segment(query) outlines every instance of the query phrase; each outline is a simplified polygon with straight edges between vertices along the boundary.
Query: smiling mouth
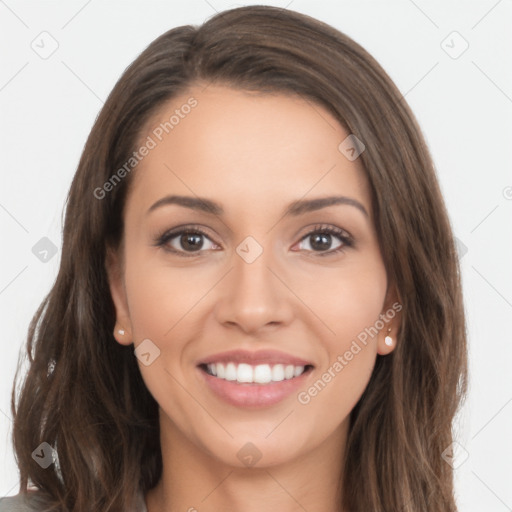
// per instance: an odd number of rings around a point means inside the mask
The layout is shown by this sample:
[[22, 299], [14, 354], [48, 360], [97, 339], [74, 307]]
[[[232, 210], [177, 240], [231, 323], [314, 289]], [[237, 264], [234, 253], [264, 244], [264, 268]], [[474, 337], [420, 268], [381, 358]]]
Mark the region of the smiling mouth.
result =
[[205, 373], [220, 380], [229, 381], [240, 384], [253, 384], [262, 385], [291, 380], [310, 372], [314, 367], [309, 364], [303, 366], [288, 364], [264, 364], [252, 365], [244, 363], [228, 362], [226, 363], [220, 363], [200, 364], [199, 367]]

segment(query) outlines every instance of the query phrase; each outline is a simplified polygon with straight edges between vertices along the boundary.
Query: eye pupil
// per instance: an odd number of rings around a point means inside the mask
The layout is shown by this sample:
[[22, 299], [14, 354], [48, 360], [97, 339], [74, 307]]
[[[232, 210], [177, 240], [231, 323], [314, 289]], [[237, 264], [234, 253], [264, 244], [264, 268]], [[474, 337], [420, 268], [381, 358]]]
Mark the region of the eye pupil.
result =
[[[320, 233], [318, 234], [312, 235], [313, 243], [310, 244], [313, 249], [324, 250], [328, 249], [330, 245], [331, 241], [331, 234]], [[319, 243], [316, 242], [320, 239], [323, 241]]]
[[198, 234], [191, 233], [182, 235], [180, 241], [184, 249], [200, 250], [203, 244], [202, 235]]

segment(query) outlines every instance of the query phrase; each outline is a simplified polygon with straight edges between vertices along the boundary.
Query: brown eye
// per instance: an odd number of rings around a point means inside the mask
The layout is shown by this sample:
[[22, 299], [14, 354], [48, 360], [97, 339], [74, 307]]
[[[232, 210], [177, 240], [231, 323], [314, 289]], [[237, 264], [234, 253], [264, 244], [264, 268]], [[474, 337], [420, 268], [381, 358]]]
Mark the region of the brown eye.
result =
[[187, 233], [179, 236], [179, 243], [183, 249], [187, 251], [189, 250], [196, 251], [201, 249], [203, 245], [204, 241], [202, 239], [203, 235], [195, 233]]
[[[318, 253], [319, 256], [329, 255], [344, 251], [347, 248], [353, 246], [353, 240], [344, 230], [330, 226], [319, 226], [310, 232], [301, 239], [300, 243], [307, 241], [309, 246], [310, 247], [305, 249], [309, 252]], [[336, 238], [340, 242], [333, 249], [332, 245], [335, 241]]]
[[[157, 239], [156, 245], [170, 252], [185, 256], [192, 256], [200, 254], [203, 251], [214, 249], [218, 246], [213, 242], [211, 240], [207, 234], [198, 228], [181, 228], [183, 229], [167, 232], [165, 233]], [[212, 245], [208, 248], [208, 243]]]

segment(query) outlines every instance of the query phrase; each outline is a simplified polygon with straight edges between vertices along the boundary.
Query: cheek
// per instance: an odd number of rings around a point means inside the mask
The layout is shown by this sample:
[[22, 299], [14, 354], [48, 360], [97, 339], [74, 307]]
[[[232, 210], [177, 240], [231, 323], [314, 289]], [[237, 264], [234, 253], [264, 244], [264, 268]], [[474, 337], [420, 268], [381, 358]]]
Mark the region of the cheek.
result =
[[356, 338], [361, 333], [374, 325], [382, 311], [385, 299], [387, 281], [385, 271], [382, 266], [376, 265], [371, 268], [366, 267], [350, 273], [345, 279], [341, 279], [337, 289], [337, 300], [333, 301], [337, 306], [337, 311], [335, 328], [344, 340]]
[[381, 261], [376, 257], [367, 258], [348, 268], [340, 268], [334, 277], [332, 271], [328, 278], [322, 278], [322, 273], [303, 292], [309, 299], [308, 303], [322, 321], [322, 325], [317, 332], [325, 354], [318, 372], [318, 379], [314, 388], [303, 390], [308, 395], [301, 404], [314, 396], [320, 411], [337, 411], [336, 416], [342, 417], [349, 412], [359, 399], [369, 380], [374, 366], [377, 350], [377, 334], [381, 325], [380, 316], [383, 311], [387, 282], [385, 269]]
[[303, 421], [322, 425], [323, 435], [330, 435], [350, 413], [361, 397], [368, 384], [375, 364], [377, 352], [377, 343], [375, 325], [382, 310], [386, 283], [385, 278], [377, 281], [375, 276], [365, 276], [360, 274], [357, 279], [346, 281], [343, 287], [337, 287], [329, 297], [332, 301], [325, 306], [329, 308], [324, 316], [326, 324], [333, 330], [334, 334], [324, 329], [322, 339], [325, 352], [321, 367], [317, 368], [315, 377], [296, 395]]
[[351, 340], [375, 324], [381, 314], [385, 299], [387, 283], [386, 270], [376, 250], [341, 263], [338, 268], [331, 267], [315, 268], [314, 277], [302, 278], [295, 280], [294, 289], [315, 314], [316, 318], [323, 324], [322, 335], [330, 352], [344, 350], [346, 345], [350, 345]]
[[160, 406], [169, 409], [165, 411], [175, 419], [187, 417], [190, 397], [177, 382], [184, 382], [189, 375], [183, 362], [190, 360], [188, 341], [199, 336], [197, 316], [200, 311], [200, 300], [208, 290], [198, 284], [212, 281], [200, 271], [166, 266], [155, 257], [139, 254], [134, 250], [131, 259], [127, 258], [125, 275], [126, 291], [135, 347], [145, 339], [150, 339], [159, 349], [158, 356], [148, 366], [139, 363], [141, 374], [147, 387]]
[[167, 267], [155, 256], [137, 258], [135, 253], [131, 260], [127, 260], [125, 279], [129, 311], [135, 340], [146, 338], [154, 339], [158, 343], [162, 343], [171, 336], [170, 332], [200, 300], [208, 290], [208, 282], [215, 282], [201, 268]]

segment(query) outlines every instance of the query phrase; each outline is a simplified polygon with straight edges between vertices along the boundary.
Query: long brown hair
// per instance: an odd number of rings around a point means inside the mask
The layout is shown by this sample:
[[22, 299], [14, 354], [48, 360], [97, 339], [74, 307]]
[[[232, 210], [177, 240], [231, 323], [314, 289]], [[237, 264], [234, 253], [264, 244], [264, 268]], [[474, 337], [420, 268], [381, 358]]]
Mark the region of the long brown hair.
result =
[[[118, 248], [123, 236], [123, 207], [134, 170], [104, 193], [95, 194], [130, 157], [138, 146], [141, 129], [164, 104], [196, 83], [217, 83], [244, 90], [298, 95], [329, 110], [346, 130], [364, 142], [366, 149], [360, 156], [370, 184], [377, 233], [389, 281], [395, 283], [403, 307], [396, 349], [388, 356], [378, 356], [370, 382], [351, 414], [343, 485], [344, 507], [349, 511], [455, 512], [452, 468], [441, 455], [452, 443], [452, 421], [466, 394], [467, 380], [466, 332], [458, 260], [450, 224], [429, 152], [414, 116], [396, 86], [381, 67], [361, 46], [329, 25], [293, 11], [258, 5], [225, 10], [199, 26], [181, 26], [158, 37], [124, 72], [105, 103], [88, 138], [67, 198], [60, 267], [56, 281], [35, 315], [29, 328], [26, 352], [31, 363], [16, 404], [17, 370], [11, 404], [14, 421], [13, 443], [20, 474], [20, 493], [30, 484], [40, 489], [48, 509], [114, 512], [133, 509], [138, 491], [146, 492], [158, 482], [162, 471], [157, 404], [144, 384], [132, 349], [114, 341], [115, 312], [109, 289], [105, 264], [107, 247]], [[44, 441], [53, 448], [56, 462], [45, 469], [35, 462], [32, 453]]]

